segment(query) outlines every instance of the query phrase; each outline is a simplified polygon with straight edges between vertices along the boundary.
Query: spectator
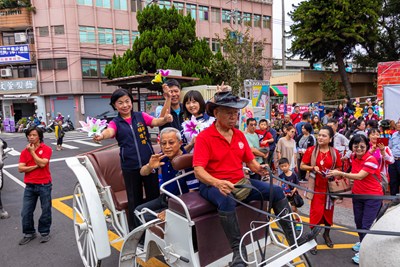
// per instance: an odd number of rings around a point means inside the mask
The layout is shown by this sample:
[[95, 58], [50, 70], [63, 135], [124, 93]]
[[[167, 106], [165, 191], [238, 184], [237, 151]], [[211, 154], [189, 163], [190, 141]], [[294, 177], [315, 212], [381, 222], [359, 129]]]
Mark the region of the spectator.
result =
[[[368, 153], [370, 147], [367, 136], [357, 134], [351, 139], [349, 145], [353, 152], [351, 158], [351, 165], [352, 163], [351, 174], [336, 170], [332, 170], [328, 173], [328, 177], [335, 177], [339, 176], [354, 180], [354, 184], [352, 190], [353, 194], [375, 195], [380, 196], [384, 194], [380, 183], [381, 177], [378, 163], [375, 157]], [[354, 218], [357, 229], [369, 230], [377, 216], [382, 204], [382, 200], [378, 199], [357, 199], [353, 198], [353, 206]], [[353, 250], [357, 252], [352, 259], [354, 263], [359, 264], [359, 255], [360, 245], [366, 233], [358, 233], [360, 241], [353, 246]]]
[[41, 124], [41, 123], [36, 114], [33, 114], [33, 122], [35, 126], [37, 126]]
[[64, 117], [61, 113], [62, 112], [58, 112], [57, 115], [58, 116], [54, 119], [60, 121], [63, 123]]
[[320, 129], [321, 129], [323, 125], [322, 124], [320, 120], [319, 116], [315, 115], [312, 118], [311, 123], [315, 137], [317, 137]]
[[340, 155], [343, 157], [349, 149], [348, 144], [349, 144], [349, 140], [342, 134], [337, 132], [338, 126], [338, 121], [335, 119], [330, 119], [328, 122], [327, 126], [331, 127], [334, 132], [333, 145], [334, 148], [339, 151]]
[[346, 96], [344, 100], [344, 109], [345, 113], [352, 115], [354, 114], [355, 109], [349, 96]]
[[333, 118], [338, 119], [342, 117], [343, 117], [345, 112], [344, 111], [343, 104], [340, 103], [335, 111], [333, 115]]
[[389, 139], [389, 147], [392, 151], [395, 162], [393, 164], [389, 165], [389, 174], [390, 180], [389, 184], [390, 188], [390, 194], [393, 195], [399, 194], [400, 178], [400, 119], [399, 119], [396, 124], [396, 129], [397, 131], [393, 133], [392, 138]]
[[[297, 158], [297, 157], [296, 143], [294, 139], [295, 134], [295, 130], [293, 126], [289, 126], [288, 128], [287, 126], [287, 134], [282, 138], [280, 138], [277, 144], [275, 152], [276, 152], [277, 160], [279, 160], [283, 157], [287, 158], [289, 160], [290, 166], [290, 170], [294, 170], [296, 166]], [[278, 174], [280, 174], [280, 170], [278, 168]]]
[[184, 108], [180, 100], [181, 87], [178, 81], [174, 79], [170, 79], [162, 86], [163, 90], [163, 94], [166, 100], [165, 101], [163, 110], [161, 112], [160, 117], [164, 117], [167, 112], [168, 112], [172, 115], [173, 119], [172, 121], [163, 125], [159, 127], [160, 131], [164, 128], [168, 127], [172, 127], [182, 131], [182, 124], [184, 121]]
[[294, 107], [294, 112], [290, 115], [290, 119], [292, 124], [295, 125], [299, 122], [301, 121], [302, 116], [300, 112], [300, 107], [299, 105], [294, 103], [293, 105]]
[[20, 240], [19, 245], [24, 245], [28, 243], [36, 237], [36, 232], [34, 224], [34, 213], [38, 198], [40, 198], [42, 213], [39, 220], [38, 230], [41, 235], [40, 239], [40, 243], [44, 243], [50, 241], [50, 229], [52, 222], [52, 216], [51, 212], [52, 200], [51, 194], [52, 190], [52, 179], [49, 166], [49, 162], [52, 154], [52, 149], [43, 143], [43, 132], [35, 126], [33, 126], [28, 128], [25, 134], [28, 140], [28, 144], [21, 153], [17, 171], [24, 174], [24, 182], [26, 185], [24, 192], [22, 213], [22, 230], [24, 237]]
[[354, 126], [355, 128], [351, 130], [346, 134], [346, 138], [351, 139], [354, 135], [358, 134], [365, 135], [363, 136], [367, 137], [367, 135], [365, 131], [366, 125], [365, 121], [363, 119], [359, 119], [355, 121]]
[[367, 104], [364, 108], [364, 114], [367, 114], [368, 112], [368, 108], [369, 108], [371, 107], [374, 112], [374, 109], [371, 98], [367, 98], [366, 100], [366, 104]]
[[[328, 126], [324, 126], [319, 133], [316, 146], [308, 148], [304, 154], [300, 168], [305, 171], [310, 171], [312, 175], [310, 173], [309, 184], [310, 181], [315, 182], [314, 187], [314, 192], [328, 193], [328, 179], [326, 179], [325, 175], [328, 170], [340, 168], [342, 165], [338, 151], [333, 148], [333, 143], [334, 131]], [[333, 200], [328, 195], [322, 194], [315, 194], [311, 197], [310, 216], [310, 224], [323, 224], [330, 227], [333, 223], [334, 205]], [[333, 248], [334, 244], [330, 237], [330, 229], [325, 229], [323, 236], [325, 243], [329, 248]], [[310, 251], [314, 256], [317, 252], [316, 247]]]
[[144, 202], [143, 195], [143, 184], [144, 186], [147, 201], [153, 200], [159, 196], [158, 183], [158, 176], [156, 172], [152, 173], [147, 176], [141, 176], [140, 171], [141, 167], [145, 165], [149, 162], [151, 156], [154, 152], [150, 141], [150, 137], [146, 126], [159, 126], [172, 121], [172, 115], [168, 113], [165, 117], [153, 118], [145, 112], [133, 112], [133, 97], [130, 92], [124, 89], [117, 89], [112, 93], [110, 104], [114, 110], [118, 110], [118, 116], [113, 119], [109, 124], [107, 129], [100, 134], [93, 137], [94, 141], [98, 142], [102, 140], [115, 137], [120, 148], [121, 166], [128, 198], [128, 216], [129, 230], [131, 231], [135, 228], [134, 221], [134, 211], [136, 207]]
[[57, 146], [56, 150], [58, 151], [63, 149], [62, 145], [63, 143], [63, 138], [65, 134], [65, 133], [62, 127], [62, 123], [61, 120], [58, 120], [55, 126], [55, 136], [57, 140]]
[[[258, 134], [255, 131], [257, 124], [256, 120], [253, 118], [248, 118], [246, 122], [247, 126], [247, 131], [245, 134], [246, 139], [249, 145], [251, 150], [254, 155], [257, 162], [261, 164], [262, 164], [264, 160], [268, 157], [268, 152], [262, 152], [260, 149], [260, 143]], [[250, 178], [260, 180], [261, 178], [262, 177], [258, 174], [257, 173], [250, 175]]]
[[322, 119], [324, 117], [325, 113], [325, 108], [322, 102], [320, 101], [319, 100], [318, 105], [319, 117]]
[[[200, 194], [217, 207], [222, 227], [233, 251], [233, 255], [231, 266], [246, 266], [240, 255], [240, 252], [246, 257], [247, 253], [244, 247], [240, 247], [240, 241], [241, 237], [238, 220], [235, 209], [237, 202], [233, 199], [227, 196], [230, 192], [236, 193], [234, 185], [240, 181], [248, 183], [257, 188], [262, 194], [255, 190], [246, 190], [246, 194], [241, 196], [241, 200], [247, 203], [252, 200], [269, 199], [269, 192], [273, 189], [273, 199], [270, 200], [275, 214], [287, 214], [290, 210], [289, 204], [281, 188], [275, 185], [270, 189], [270, 184], [253, 179], [245, 180], [242, 168], [243, 161], [254, 172], [264, 175], [268, 172], [256, 161], [243, 133], [235, 128], [238, 120], [238, 111], [243, 108], [248, 104], [248, 100], [237, 97], [228, 92], [215, 95], [214, 102], [207, 102], [209, 115], [214, 115], [216, 122], [198, 135], [195, 145], [193, 164], [195, 172], [195, 176], [200, 180]], [[293, 245], [295, 241], [292, 224], [286, 221], [280, 220], [279, 222], [284, 232], [289, 244]], [[301, 244], [309, 240], [317, 235], [319, 231], [315, 231], [299, 242]]]
[[260, 142], [260, 151], [264, 153], [268, 154], [268, 156], [264, 163], [268, 163], [271, 166], [272, 157], [274, 152], [275, 146], [275, 140], [277, 136], [277, 132], [272, 128], [269, 126], [269, 122], [265, 119], [261, 119], [259, 122], [259, 129], [255, 131], [258, 134]]
[[[310, 120], [311, 114], [308, 112], [304, 112], [302, 115], [302, 120], [298, 123], [295, 125], [296, 131], [296, 135], [299, 136], [302, 134], [302, 126], [305, 125], [305, 124], [310, 122]], [[310, 132], [313, 134], [313, 131]]]
[[354, 116], [357, 120], [358, 119], [363, 116], [363, 108], [361, 107], [359, 102], [355, 102], [356, 104]]
[[365, 121], [367, 122], [371, 120], [373, 120], [378, 121], [379, 119], [379, 117], [375, 114], [374, 113], [374, 108], [372, 107], [367, 107], [367, 113], [365, 117]]
[[308, 148], [313, 146], [316, 145], [316, 141], [314, 135], [311, 134], [312, 130], [312, 128], [311, 124], [307, 123], [302, 126], [302, 133], [298, 138], [296, 144], [297, 145], [298, 157], [297, 166], [298, 166], [300, 182], [306, 180], [306, 174], [307, 172], [300, 169], [300, 164], [303, 156], [305, 152]]
[[329, 119], [333, 118], [332, 110], [330, 109], [326, 109], [326, 113], [324, 117], [321, 120], [323, 125], [326, 125], [328, 123]]

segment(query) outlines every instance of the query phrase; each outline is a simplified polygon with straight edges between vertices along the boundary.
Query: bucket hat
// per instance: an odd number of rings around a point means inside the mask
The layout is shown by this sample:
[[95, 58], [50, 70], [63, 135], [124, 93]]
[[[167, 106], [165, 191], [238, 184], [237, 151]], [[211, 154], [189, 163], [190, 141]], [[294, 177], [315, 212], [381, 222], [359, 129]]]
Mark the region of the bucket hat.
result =
[[228, 92], [224, 92], [216, 93], [214, 96], [214, 100], [213, 102], [209, 101], [206, 103], [206, 110], [208, 115], [210, 116], [214, 116], [213, 113], [215, 108], [218, 107], [226, 107], [238, 109], [241, 109], [247, 106], [250, 100], [233, 95], [230, 91], [226, 91]]

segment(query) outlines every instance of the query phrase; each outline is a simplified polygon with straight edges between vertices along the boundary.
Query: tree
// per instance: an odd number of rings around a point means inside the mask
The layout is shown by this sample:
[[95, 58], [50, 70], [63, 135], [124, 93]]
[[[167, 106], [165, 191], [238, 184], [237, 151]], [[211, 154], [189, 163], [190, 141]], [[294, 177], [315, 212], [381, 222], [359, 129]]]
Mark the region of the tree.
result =
[[324, 100], [329, 100], [340, 99], [345, 97], [345, 93], [343, 89], [339, 84], [339, 82], [334, 79], [332, 75], [333, 74], [327, 74], [323, 75], [326, 76], [322, 80], [320, 84], [321, 91], [323, 92], [325, 97]]
[[1, 0], [0, 3], [0, 9], [16, 8], [25, 7], [31, 7], [31, 5], [30, 0]]
[[358, 51], [354, 58], [357, 63], [364, 67], [376, 67], [378, 62], [393, 61], [400, 60], [400, 0], [381, 0], [382, 7], [379, 13], [380, 16], [378, 22], [378, 34], [376, 40], [372, 40], [364, 45], [365, 51]]
[[303, 59], [308, 59], [311, 65], [319, 60], [325, 63], [336, 62], [342, 82], [348, 96], [352, 95], [351, 85], [345, 70], [345, 64], [344, 60], [350, 58], [354, 52], [354, 48], [358, 45], [362, 45], [377, 38], [377, 25], [380, 0], [308, 0], [300, 3], [290, 15], [294, 23], [290, 28], [290, 32], [293, 39], [291, 50], [293, 55], [298, 55]]
[[183, 16], [177, 12], [176, 8], [166, 9], [160, 9], [158, 5], [149, 5], [137, 14], [138, 28], [140, 35], [133, 44], [132, 49], [128, 49], [122, 56], [114, 55], [112, 63], [106, 66], [105, 75], [110, 79], [118, 77], [128, 76], [145, 72], [155, 72], [159, 69], [181, 69], [183, 75], [197, 77], [201, 79], [197, 84], [211, 84], [212, 80], [210, 77], [206, 68], [210, 65], [210, 61], [213, 55], [205, 40], [200, 40], [196, 37], [195, 26], [195, 21], [189, 16]]
[[209, 70], [215, 77], [217, 84], [221, 83], [223, 81], [227, 84], [231, 85], [234, 93], [238, 94], [242, 92], [244, 80], [249, 79], [263, 79], [262, 71], [266, 64], [266, 60], [264, 60], [262, 55], [263, 51], [263, 44], [264, 40], [257, 42], [251, 36], [248, 29], [244, 32], [234, 31], [228, 28], [224, 28], [224, 38], [217, 37], [223, 50], [223, 54], [221, 51], [217, 53], [211, 62], [211, 66]]

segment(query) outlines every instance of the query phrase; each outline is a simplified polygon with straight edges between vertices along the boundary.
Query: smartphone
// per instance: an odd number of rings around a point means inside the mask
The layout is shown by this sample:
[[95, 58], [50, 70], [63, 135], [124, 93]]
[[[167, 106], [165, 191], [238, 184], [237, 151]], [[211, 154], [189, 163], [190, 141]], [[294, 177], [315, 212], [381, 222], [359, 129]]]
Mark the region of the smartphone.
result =
[[389, 138], [378, 138], [377, 140], [377, 144], [381, 144], [381, 143], [385, 145], [386, 146], [388, 146], [389, 140]]

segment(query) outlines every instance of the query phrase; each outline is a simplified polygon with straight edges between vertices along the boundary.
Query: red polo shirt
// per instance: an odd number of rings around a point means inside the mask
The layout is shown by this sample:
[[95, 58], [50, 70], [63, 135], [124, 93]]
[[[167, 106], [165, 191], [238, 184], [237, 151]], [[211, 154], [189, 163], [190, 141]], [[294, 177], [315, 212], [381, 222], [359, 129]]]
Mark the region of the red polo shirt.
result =
[[302, 118], [302, 114], [300, 113], [292, 113], [290, 116], [292, 123], [294, 126], [299, 122], [300, 122]]
[[217, 130], [214, 122], [212, 125], [203, 131], [197, 136], [195, 144], [193, 160], [193, 167], [199, 166], [203, 167], [207, 172], [215, 178], [229, 181], [234, 184], [244, 177], [243, 166], [243, 162], [249, 162], [255, 158], [243, 133], [239, 130], [234, 128], [231, 142], [229, 143]]
[[363, 170], [369, 173], [364, 179], [360, 180], [354, 180], [354, 183], [352, 191], [355, 194], [364, 194], [379, 195], [383, 195], [382, 188], [380, 184], [373, 175], [373, 174], [381, 180], [379, 165], [376, 159], [368, 152], [360, 159], [352, 155], [352, 168], [351, 173], [358, 173]]
[[[24, 179], [24, 183], [41, 184], [46, 184], [51, 182], [52, 180], [49, 167], [49, 163], [43, 168], [38, 168], [30, 172], [25, 173]], [[50, 160], [52, 153], [52, 149], [48, 146], [43, 143], [42, 142], [35, 151], [36, 155], [40, 158], [45, 158]], [[37, 165], [29, 151], [25, 148], [21, 153], [19, 163], [25, 163], [27, 167]]]

